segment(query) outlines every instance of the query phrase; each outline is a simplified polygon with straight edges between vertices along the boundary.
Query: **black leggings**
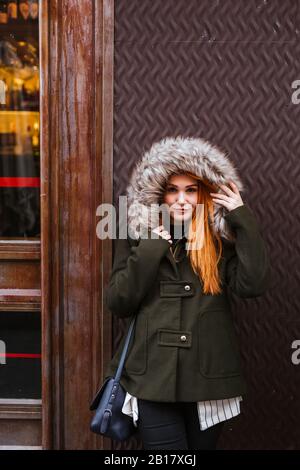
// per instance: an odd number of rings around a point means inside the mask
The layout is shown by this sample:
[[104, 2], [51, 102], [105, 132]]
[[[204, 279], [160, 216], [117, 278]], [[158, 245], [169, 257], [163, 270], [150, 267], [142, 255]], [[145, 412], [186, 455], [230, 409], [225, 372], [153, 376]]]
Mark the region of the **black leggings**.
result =
[[201, 432], [196, 402], [180, 402], [172, 403], [143, 400], [138, 398], [138, 409], [139, 413], [138, 426], [138, 431], [142, 440], [144, 449], [149, 449], [212, 450], [216, 448], [217, 442], [223, 427], [224, 422], [219, 423]]

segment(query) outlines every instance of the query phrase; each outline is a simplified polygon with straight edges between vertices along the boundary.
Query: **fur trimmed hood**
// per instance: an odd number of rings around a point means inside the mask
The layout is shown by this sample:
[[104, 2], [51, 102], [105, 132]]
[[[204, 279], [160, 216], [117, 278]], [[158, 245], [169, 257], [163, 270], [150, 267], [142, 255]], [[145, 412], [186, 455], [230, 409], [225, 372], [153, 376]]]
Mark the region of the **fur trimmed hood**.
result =
[[[184, 137], [179, 136], [164, 138], [158, 142], [152, 144], [150, 150], [146, 151], [134, 167], [127, 190], [127, 202], [128, 206], [127, 219], [130, 236], [137, 239], [138, 235], [137, 229], [143, 232], [157, 227], [157, 207], [160, 203], [169, 177], [173, 174], [188, 171], [200, 177], [204, 177], [214, 184], [229, 184], [229, 180], [233, 180], [241, 192], [244, 188], [235, 167], [224, 152], [204, 139], [200, 138]], [[224, 217], [228, 211], [225, 207], [215, 204], [214, 217], [212, 226], [214, 231], [229, 241], [233, 241], [235, 237]], [[216, 192], [222, 192], [219, 188]]]

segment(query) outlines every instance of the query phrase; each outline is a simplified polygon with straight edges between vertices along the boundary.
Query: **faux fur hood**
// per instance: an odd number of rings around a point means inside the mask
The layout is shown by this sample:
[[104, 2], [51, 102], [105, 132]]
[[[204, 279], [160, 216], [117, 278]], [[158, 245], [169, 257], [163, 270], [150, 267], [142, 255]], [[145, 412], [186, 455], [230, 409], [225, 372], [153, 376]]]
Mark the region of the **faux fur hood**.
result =
[[[127, 202], [128, 206], [127, 219], [130, 236], [137, 239], [138, 235], [136, 227], [142, 232], [155, 228], [157, 224], [157, 218], [152, 216], [158, 213], [156, 204], [160, 204], [169, 177], [173, 174], [188, 171], [198, 176], [207, 178], [211, 183], [228, 185], [230, 180], [234, 181], [240, 191], [244, 190], [243, 185], [232, 162], [228, 158], [224, 152], [204, 139], [178, 136], [164, 138], [158, 142], [152, 144], [150, 150], [146, 151], [134, 167], [127, 190]], [[214, 231], [229, 241], [234, 241], [235, 237], [224, 217], [228, 211], [225, 207], [215, 204], [214, 215], [212, 226]], [[155, 204], [155, 206], [151, 208], [151, 204]], [[220, 190], [214, 191], [224, 193]]]

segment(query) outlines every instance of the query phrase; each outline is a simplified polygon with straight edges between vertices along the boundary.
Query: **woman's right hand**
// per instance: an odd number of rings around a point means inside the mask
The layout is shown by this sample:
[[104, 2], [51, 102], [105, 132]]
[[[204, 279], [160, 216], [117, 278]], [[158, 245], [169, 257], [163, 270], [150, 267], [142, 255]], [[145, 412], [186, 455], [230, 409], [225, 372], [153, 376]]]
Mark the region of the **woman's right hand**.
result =
[[172, 241], [171, 236], [167, 230], [164, 230], [164, 226], [162, 224], [151, 231], [157, 234], [168, 241], [169, 241], [170, 244], [172, 244]]

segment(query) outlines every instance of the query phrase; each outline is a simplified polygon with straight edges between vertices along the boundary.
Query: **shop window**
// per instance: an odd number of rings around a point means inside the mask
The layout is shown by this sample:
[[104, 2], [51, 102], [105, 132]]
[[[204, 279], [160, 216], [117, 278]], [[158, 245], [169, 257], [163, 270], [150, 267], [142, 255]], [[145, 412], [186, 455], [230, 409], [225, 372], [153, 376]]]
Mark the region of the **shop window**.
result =
[[40, 153], [39, 90], [39, 52], [38, 29], [38, 0], [0, 0], [0, 222], [0, 237], [29, 238], [40, 238]]

